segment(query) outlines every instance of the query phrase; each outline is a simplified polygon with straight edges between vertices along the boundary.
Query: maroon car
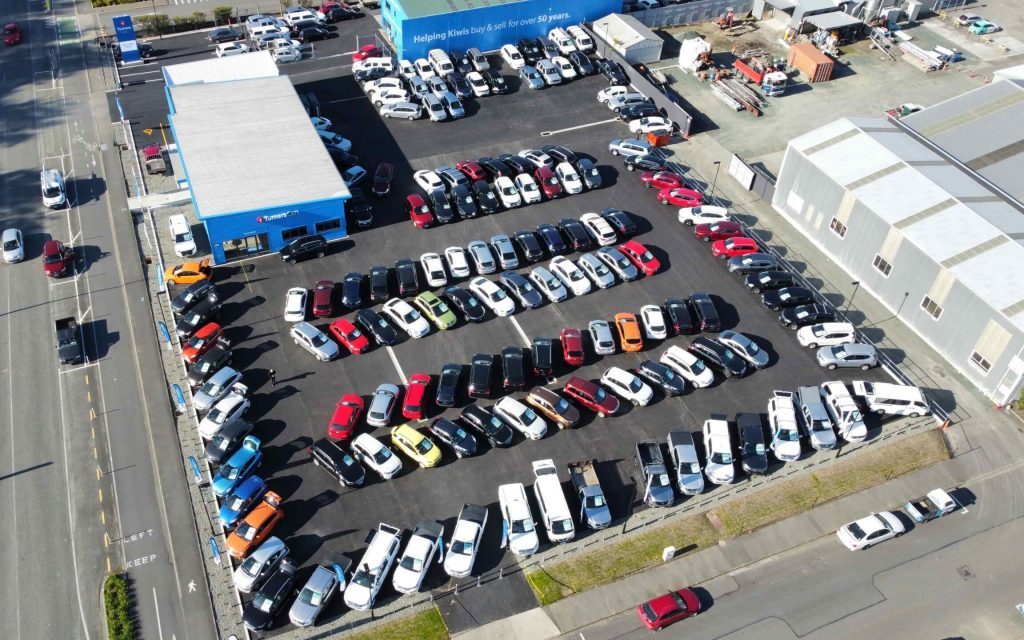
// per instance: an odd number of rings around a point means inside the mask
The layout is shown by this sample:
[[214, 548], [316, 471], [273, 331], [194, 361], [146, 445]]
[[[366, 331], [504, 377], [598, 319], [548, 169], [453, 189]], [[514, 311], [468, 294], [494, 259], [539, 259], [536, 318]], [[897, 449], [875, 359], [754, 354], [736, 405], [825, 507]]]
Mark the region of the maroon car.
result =
[[313, 292], [313, 315], [316, 317], [327, 317], [333, 315], [333, 295], [335, 286], [334, 282], [327, 280], [321, 280], [316, 283]]
[[470, 180], [474, 182], [478, 180], [485, 180], [489, 177], [479, 163], [472, 161], [462, 161], [456, 163], [456, 168], [470, 178]]
[[563, 389], [566, 396], [578, 402], [586, 408], [597, 413], [599, 417], [615, 414], [619, 409], [619, 401], [596, 383], [574, 376], [567, 383]]
[[722, 220], [712, 223], [704, 223], [696, 225], [695, 230], [695, 236], [702, 241], [707, 242], [722, 240], [733, 237], [743, 235], [743, 230], [740, 224], [735, 222]]
[[636, 610], [641, 621], [648, 629], [659, 630], [675, 622], [698, 614], [702, 608], [701, 602], [691, 588], [684, 588], [652, 599], [640, 605]]
[[372, 186], [372, 191], [374, 195], [383, 197], [389, 194], [392, 184], [394, 176], [394, 168], [392, 164], [385, 162], [380, 162], [377, 167], [373, 177]]
[[406, 201], [406, 212], [416, 228], [427, 228], [433, 226], [435, 220], [429, 205], [427, 205], [423, 198], [417, 194], [412, 194], [407, 196]]
[[60, 277], [67, 274], [74, 260], [74, 255], [73, 250], [69, 247], [65, 247], [60, 241], [54, 240], [49, 240], [44, 243], [43, 252], [44, 273], [49, 277]]
[[552, 170], [546, 166], [539, 166], [534, 173], [534, 177], [540, 186], [546, 197], [551, 198], [559, 197], [564, 193], [561, 184]]
[[13, 22], [3, 25], [3, 41], [4, 45], [11, 46], [19, 44], [22, 39], [22, 34], [19, 25], [16, 23]]

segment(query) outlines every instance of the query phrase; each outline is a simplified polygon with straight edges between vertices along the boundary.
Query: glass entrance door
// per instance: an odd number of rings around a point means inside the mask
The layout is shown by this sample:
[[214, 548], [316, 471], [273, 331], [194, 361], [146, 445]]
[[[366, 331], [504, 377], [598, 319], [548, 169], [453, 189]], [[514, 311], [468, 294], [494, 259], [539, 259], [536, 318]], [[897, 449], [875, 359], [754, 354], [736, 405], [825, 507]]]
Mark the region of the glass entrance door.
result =
[[262, 233], [237, 239], [226, 241], [223, 246], [226, 261], [235, 260], [268, 252], [269, 248], [268, 234]]

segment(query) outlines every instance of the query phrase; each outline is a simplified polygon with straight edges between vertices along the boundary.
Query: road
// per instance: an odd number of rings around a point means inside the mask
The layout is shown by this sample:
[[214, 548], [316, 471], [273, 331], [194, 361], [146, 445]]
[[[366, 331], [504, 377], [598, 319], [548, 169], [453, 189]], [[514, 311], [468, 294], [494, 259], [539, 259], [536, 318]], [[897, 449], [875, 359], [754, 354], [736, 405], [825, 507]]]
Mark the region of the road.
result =
[[[99, 594], [105, 573], [126, 569], [135, 592], [141, 638], [213, 638], [209, 605], [193, 527], [171, 525], [164, 506], [185, 492], [179, 457], [164, 457], [176, 474], [158, 475], [149, 410], [166, 410], [166, 403], [151, 406], [140, 385], [138, 343], [153, 343], [151, 321], [129, 310], [144, 292], [144, 283], [137, 282], [137, 254], [117, 248], [116, 226], [129, 247], [135, 246], [130, 219], [124, 211], [119, 165], [109, 163], [110, 133], [100, 134], [96, 124], [108, 121], [101, 89], [90, 84], [72, 1], [54, 3], [54, 16], [44, 11], [41, 2], [0, 2], [3, 19], [20, 22], [26, 41], [0, 52], [0, 215], [3, 227], [20, 227], [25, 237], [26, 261], [0, 269], [0, 484], [0, 497], [8, 513], [0, 527], [0, 563], [9, 582], [0, 599], [5, 638], [103, 638]], [[81, 320], [88, 359], [84, 365], [60, 367], [55, 360], [53, 319], [73, 315]], [[73, 247], [77, 259], [73, 275], [48, 281], [40, 265], [43, 242], [52, 238]], [[39, 167], [59, 168], [67, 177], [70, 207], [49, 212], [40, 204]], [[189, 580], [202, 583], [189, 597]]]

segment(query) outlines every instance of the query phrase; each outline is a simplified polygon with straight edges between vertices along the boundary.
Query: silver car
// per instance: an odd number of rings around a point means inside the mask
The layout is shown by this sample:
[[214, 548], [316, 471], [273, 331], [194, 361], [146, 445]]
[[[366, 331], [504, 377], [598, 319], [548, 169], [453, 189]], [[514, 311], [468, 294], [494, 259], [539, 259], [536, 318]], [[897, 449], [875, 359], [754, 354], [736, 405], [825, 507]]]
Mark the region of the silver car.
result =
[[455, 94], [448, 91], [439, 98], [442, 104], [446, 109], [450, 116], [457, 119], [465, 116], [465, 112], [462, 104]]
[[249, 593], [256, 591], [277, 566], [287, 555], [289, 550], [286, 544], [276, 536], [272, 536], [262, 543], [259, 548], [243, 561], [233, 574], [233, 581], [236, 588], [243, 593]]
[[380, 107], [380, 115], [385, 118], [392, 118], [405, 119], [412, 121], [421, 117], [422, 113], [422, 108], [417, 104], [410, 102], [396, 102], [398, 103], [385, 104]]
[[385, 383], [378, 386], [371, 400], [367, 414], [366, 420], [368, 425], [379, 427], [387, 426], [389, 422], [396, 403], [398, 398], [399, 390], [397, 386], [389, 383]]
[[3, 253], [3, 261], [9, 264], [20, 262], [24, 259], [24, 246], [22, 234], [20, 230], [15, 228], [10, 228], [3, 231], [2, 237]]
[[639, 156], [648, 154], [653, 152], [654, 148], [650, 144], [645, 141], [637, 139], [616, 139], [609, 143], [609, 151], [612, 155], [631, 156]]
[[518, 256], [512, 243], [509, 236], [501, 234], [491, 237], [490, 242], [495, 254], [497, 254], [501, 267], [506, 270], [518, 268], [519, 264]]
[[819, 348], [816, 355], [819, 365], [831, 370], [838, 368], [859, 368], [865, 371], [878, 365], [877, 352], [873, 345], [860, 343], [852, 343], [823, 347]]
[[335, 359], [341, 354], [338, 344], [329, 338], [321, 331], [308, 322], [301, 321], [291, 326], [290, 333], [293, 342], [301, 347], [321, 361], [330, 361]]
[[726, 330], [721, 332], [717, 338], [717, 341], [730, 348], [741, 358], [756, 369], [761, 369], [767, 366], [769, 362], [768, 354], [762, 349], [749, 337], [744, 334], [737, 332]]
[[632, 281], [638, 278], [640, 273], [636, 266], [620, 251], [614, 247], [600, 247], [596, 253], [597, 257], [612, 271], [624, 281]]
[[753, 253], [745, 255], [732, 257], [727, 262], [728, 269], [730, 273], [738, 273], [742, 274], [753, 273], [778, 268], [778, 261], [771, 255], [760, 253]]
[[444, 106], [438, 98], [432, 94], [428, 94], [422, 98], [423, 106], [430, 120], [436, 122], [444, 121], [448, 119], [448, 114]]
[[537, 266], [530, 272], [529, 277], [536, 287], [552, 302], [560, 302], [564, 300], [568, 297], [568, 292], [563, 283], [543, 266]]
[[543, 78], [546, 84], [550, 86], [561, 84], [562, 80], [562, 77], [557, 68], [550, 60], [539, 60], [536, 64], [536, 68]]
[[443, 94], [449, 92], [449, 88], [442, 78], [438, 77], [433, 77], [426, 79], [429, 89], [434, 96], [440, 99]]
[[681, 492], [685, 495], [698, 495], [704, 491], [704, 479], [698, 455], [694, 443], [692, 433], [683, 431], [673, 431], [668, 434], [667, 439], [672, 464], [676, 477], [677, 484]]
[[299, 592], [297, 597], [289, 612], [289, 618], [291, 623], [299, 627], [309, 627], [315, 625], [317, 617], [339, 591], [344, 589], [344, 583], [339, 578], [335, 571], [323, 566], [318, 566]]
[[479, 274], [490, 274], [495, 272], [497, 268], [493, 255], [487, 244], [479, 240], [474, 240], [469, 243], [467, 248], [471, 258]]
[[615, 282], [615, 276], [603, 262], [591, 253], [586, 253], [579, 258], [577, 263], [582, 271], [601, 289], [610, 288]]
[[595, 354], [600, 355], [611, 355], [615, 353], [615, 341], [609, 322], [602, 320], [594, 320], [589, 322], [588, 326], [588, 330]]
[[193, 404], [198, 412], [207, 412], [220, 400], [228, 395], [231, 391], [232, 386], [241, 381], [243, 374], [230, 367], [223, 367], [207, 380], [193, 396]]
[[524, 65], [518, 72], [523, 83], [531, 89], [541, 89], [545, 87], [544, 79], [535, 67], [528, 65]]

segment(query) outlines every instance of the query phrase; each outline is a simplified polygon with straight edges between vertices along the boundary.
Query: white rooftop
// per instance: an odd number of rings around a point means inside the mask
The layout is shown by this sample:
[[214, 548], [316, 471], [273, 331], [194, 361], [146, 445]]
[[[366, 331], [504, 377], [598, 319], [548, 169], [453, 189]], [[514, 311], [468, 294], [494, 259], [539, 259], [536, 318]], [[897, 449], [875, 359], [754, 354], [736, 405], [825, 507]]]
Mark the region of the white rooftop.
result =
[[625, 48], [642, 41], [652, 40], [660, 42], [662, 40], [657, 35], [633, 16], [618, 14], [610, 14], [594, 21], [592, 31], [598, 34], [608, 41], [612, 42], [618, 47]]
[[349, 191], [319, 138], [287, 75], [235, 81], [174, 86], [169, 88], [176, 111], [170, 119], [188, 177], [198, 215], [202, 218], [349, 196]]
[[218, 58], [218, 57], [166, 66], [162, 68], [164, 81], [168, 87], [194, 83], [209, 83], [278, 76], [279, 71], [268, 50]]

